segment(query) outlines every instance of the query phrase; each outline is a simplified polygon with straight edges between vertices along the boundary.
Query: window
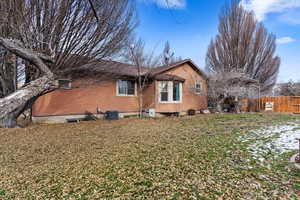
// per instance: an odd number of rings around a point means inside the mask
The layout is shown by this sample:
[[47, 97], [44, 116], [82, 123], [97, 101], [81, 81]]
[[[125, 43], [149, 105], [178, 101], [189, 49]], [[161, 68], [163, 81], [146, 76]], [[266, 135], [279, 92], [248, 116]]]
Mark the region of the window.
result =
[[117, 85], [117, 94], [120, 96], [134, 96], [135, 94], [135, 81], [131, 80], [118, 80]]
[[58, 80], [58, 87], [61, 89], [71, 89], [71, 81], [70, 80], [62, 79], [60, 80]]
[[180, 83], [178, 82], [173, 82], [173, 101], [180, 101]]
[[159, 82], [159, 95], [160, 93], [159, 101], [162, 103], [179, 103], [181, 102], [182, 94], [182, 83], [178, 82], [168, 81], [163, 81]]
[[161, 82], [161, 83], [160, 87], [161, 85], [160, 96], [160, 101], [163, 102], [168, 102], [169, 91], [167, 90], [169, 90], [168, 87], [168, 82]]
[[197, 94], [201, 93], [201, 88], [202, 90], [201, 85], [201, 81], [197, 80], [195, 84], [195, 90]]

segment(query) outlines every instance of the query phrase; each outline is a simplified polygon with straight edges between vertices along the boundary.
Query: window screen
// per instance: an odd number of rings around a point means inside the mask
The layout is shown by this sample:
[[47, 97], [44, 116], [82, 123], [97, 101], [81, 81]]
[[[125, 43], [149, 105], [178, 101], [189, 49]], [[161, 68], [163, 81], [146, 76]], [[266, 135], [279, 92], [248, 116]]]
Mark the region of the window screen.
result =
[[168, 82], [161, 82], [160, 89], [160, 93], [161, 101], [163, 102], [168, 101], [168, 93], [169, 95], [168, 90]]
[[58, 80], [58, 82], [59, 88], [64, 89], [70, 89], [71, 87], [71, 81], [69, 80]]
[[173, 101], [180, 101], [180, 83], [178, 82], [173, 82]]
[[201, 82], [200, 81], [196, 81], [195, 85], [196, 93], [201, 93]]
[[131, 80], [119, 80], [118, 83], [118, 94], [121, 95], [135, 95], [135, 81]]

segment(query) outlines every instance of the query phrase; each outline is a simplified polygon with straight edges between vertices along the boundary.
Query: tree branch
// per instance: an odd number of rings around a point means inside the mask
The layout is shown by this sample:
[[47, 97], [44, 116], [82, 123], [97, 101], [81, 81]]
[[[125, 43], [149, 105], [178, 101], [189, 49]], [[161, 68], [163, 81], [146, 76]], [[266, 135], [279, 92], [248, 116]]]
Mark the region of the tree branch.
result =
[[15, 54], [19, 57], [31, 62], [43, 72], [50, 78], [54, 76], [46, 64], [44, 64], [43, 60], [48, 61], [55, 62], [51, 59], [52, 58], [45, 55], [33, 52], [32, 50], [24, 48], [20, 41], [13, 39], [8, 39], [1, 37], [0, 38], [0, 44], [6, 48], [9, 51]]
[[99, 18], [93, 3], [92, 0], [88, 0], [89, 3], [93, 12], [98, 23], [99, 23]]
[[30, 83], [30, 84], [25, 87], [20, 89], [8, 96], [4, 98], [0, 99], [0, 119], [5, 117], [8, 114], [19, 108], [21, 106], [26, 104], [32, 97], [37, 96], [42, 93], [46, 90], [50, 88], [51, 88], [53, 80], [47, 76], [44, 76]]

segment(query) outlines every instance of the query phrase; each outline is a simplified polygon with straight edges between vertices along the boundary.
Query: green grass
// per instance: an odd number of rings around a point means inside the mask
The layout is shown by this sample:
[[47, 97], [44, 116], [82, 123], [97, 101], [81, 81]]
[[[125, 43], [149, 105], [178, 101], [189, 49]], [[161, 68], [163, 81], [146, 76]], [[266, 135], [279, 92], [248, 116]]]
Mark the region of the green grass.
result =
[[296, 117], [288, 115], [247, 114], [235, 115], [205, 115], [194, 117], [155, 119], [127, 119], [110, 122], [106, 121], [88, 122], [77, 124], [36, 125], [23, 129], [0, 129], [0, 199], [97, 199], [101, 198], [112, 199], [239, 199], [297, 199], [297, 192], [300, 187], [300, 173], [289, 167], [288, 160], [292, 153], [287, 153], [268, 163], [262, 163], [255, 160], [247, 149], [247, 145], [241, 143], [238, 138], [243, 134], [247, 134], [250, 130], [257, 129], [263, 126], [294, 121]]
[[0, 197], [5, 196], [5, 190], [4, 190], [0, 188]]

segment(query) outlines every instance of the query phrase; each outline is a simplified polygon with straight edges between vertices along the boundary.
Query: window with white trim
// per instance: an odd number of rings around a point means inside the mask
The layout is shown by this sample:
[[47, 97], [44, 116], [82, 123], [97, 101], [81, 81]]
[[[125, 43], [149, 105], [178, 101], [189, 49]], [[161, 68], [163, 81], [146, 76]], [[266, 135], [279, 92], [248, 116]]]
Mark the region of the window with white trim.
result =
[[161, 82], [160, 83], [160, 101], [163, 102], [168, 102], [169, 100], [169, 82], [165, 81]]
[[197, 80], [195, 84], [195, 91], [197, 94], [201, 93], [202, 86], [201, 85], [201, 81]]
[[159, 102], [162, 103], [180, 103], [182, 99], [182, 83], [173, 81], [160, 81], [159, 84]]
[[181, 96], [180, 92], [181, 94], [180, 85], [182, 83], [177, 82], [173, 82], [173, 101], [176, 102], [180, 101], [181, 97]]
[[134, 96], [135, 94], [135, 81], [133, 80], [118, 80], [117, 83], [117, 95], [122, 96]]
[[65, 79], [59, 79], [58, 82], [58, 87], [61, 89], [71, 89], [71, 80]]

